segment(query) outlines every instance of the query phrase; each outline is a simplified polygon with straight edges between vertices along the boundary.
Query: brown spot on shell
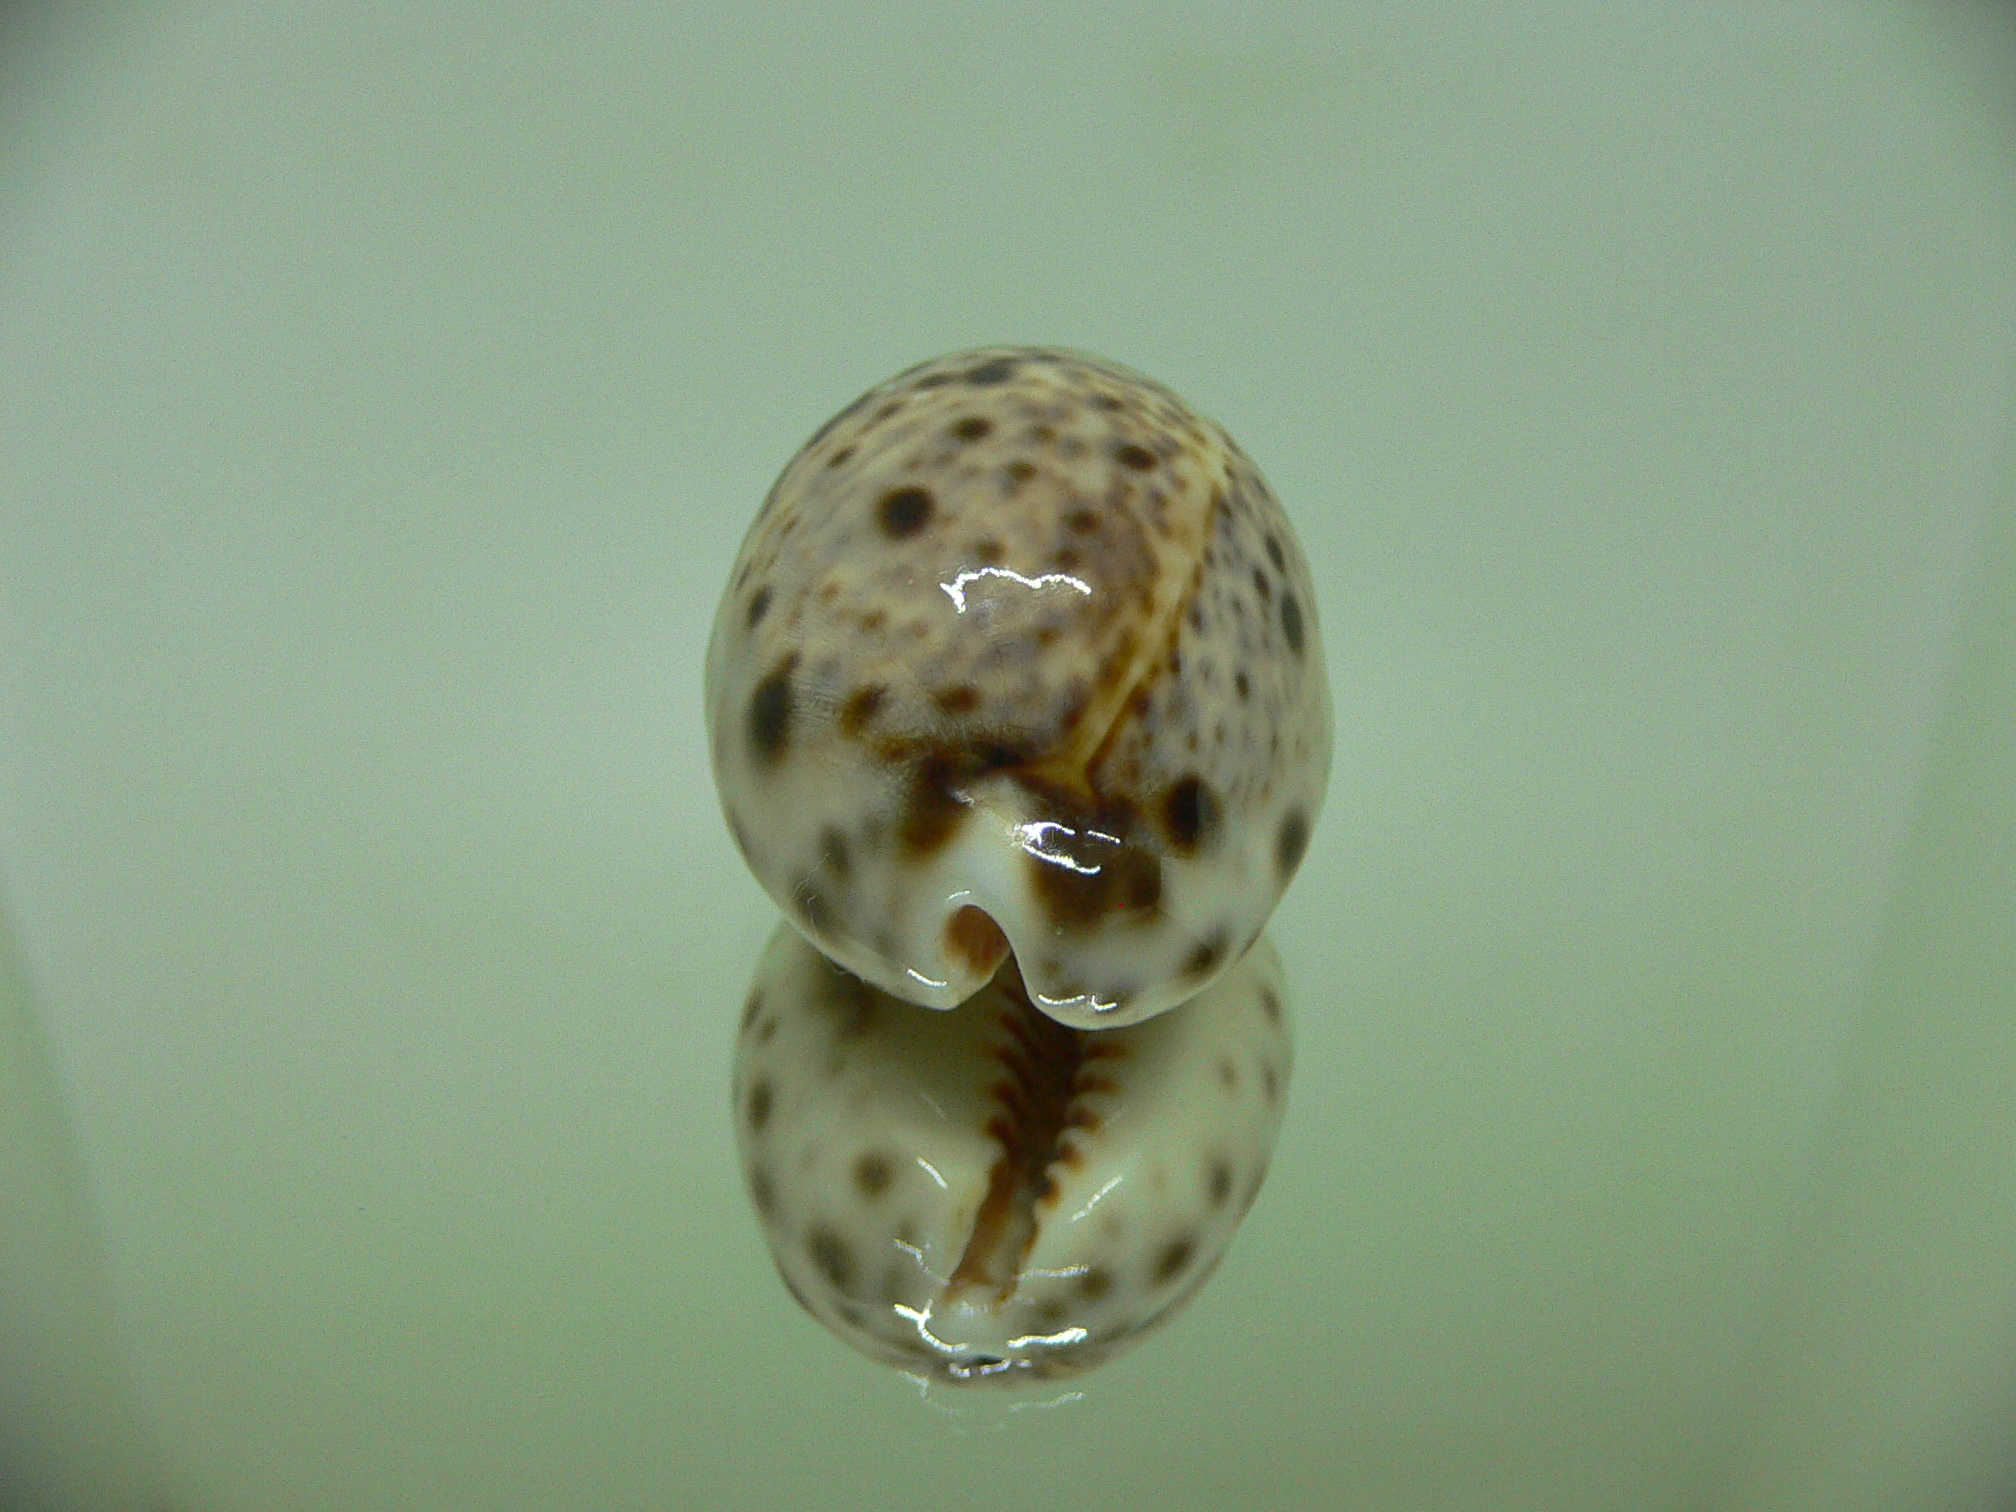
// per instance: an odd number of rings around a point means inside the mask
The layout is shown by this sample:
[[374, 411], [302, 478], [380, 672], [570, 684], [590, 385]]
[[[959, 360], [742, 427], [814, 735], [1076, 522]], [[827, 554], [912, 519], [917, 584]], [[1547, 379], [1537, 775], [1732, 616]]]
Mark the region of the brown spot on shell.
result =
[[1111, 1274], [1101, 1266], [1091, 1266], [1077, 1277], [1076, 1288], [1080, 1296], [1088, 1300], [1096, 1300], [1104, 1296], [1112, 1289]]
[[1009, 944], [1004, 934], [991, 916], [975, 905], [967, 904], [955, 911], [945, 926], [945, 941], [948, 952], [956, 959], [962, 960], [977, 973], [992, 973], [1007, 955]]
[[773, 1215], [778, 1204], [774, 1182], [766, 1167], [759, 1164], [751, 1167], [748, 1178], [752, 1199], [759, 1212], [766, 1217]]
[[1276, 852], [1277, 868], [1284, 881], [1293, 875], [1303, 858], [1309, 837], [1308, 820], [1300, 808], [1290, 810], [1283, 818], [1277, 833]]
[[965, 371], [964, 378], [967, 383], [977, 386], [992, 386], [1006, 381], [1014, 373], [1015, 363], [1011, 358], [996, 357]]
[[795, 652], [758, 683], [750, 698], [747, 716], [747, 731], [751, 746], [761, 764], [774, 764], [782, 755], [788, 743], [792, 713], [791, 677], [796, 663]]
[[1187, 975], [1200, 977], [1212, 972], [1223, 958], [1228, 940], [1227, 932], [1221, 928], [1199, 943], [1192, 951], [1186, 960], [1184, 970]]
[[772, 592], [768, 585], [760, 586], [751, 599], [748, 607], [746, 620], [749, 627], [753, 629], [763, 619], [772, 601]]
[[1277, 538], [1270, 533], [1265, 539], [1265, 547], [1270, 560], [1277, 572], [1286, 572], [1286, 565], [1283, 550]]
[[862, 1154], [855, 1162], [853, 1170], [854, 1185], [864, 1196], [877, 1197], [889, 1187], [894, 1175], [893, 1163], [887, 1155], [878, 1151], [870, 1151]]
[[1214, 1207], [1221, 1206], [1228, 1200], [1233, 1186], [1233, 1175], [1229, 1162], [1222, 1157], [1213, 1161], [1210, 1169], [1207, 1188], [1210, 1201]]
[[915, 855], [928, 855], [940, 849], [956, 832], [968, 812], [968, 805], [954, 786], [954, 773], [950, 762], [938, 755], [921, 761], [913, 772], [898, 831], [902, 844]]
[[1161, 859], [1140, 846], [1128, 843], [1083, 845], [1082, 840], [1063, 840], [1053, 834], [1048, 843], [1053, 852], [1081, 851], [1076, 867], [1035, 854], [1028, 855], [1031, 878], [1037, 898], [1055, 925], [1087, 929], [1116, 913], [1149, 911], [1159, 903], [1162, 889]]
[[883, 531], [892, 539], [905, 539], [915, 534], [927, 524], [933, 512], [934, 502], [929, 490], [913, 486], [892, 490], [882, 496], [877, 507], [877, 517]]
[[992, 422], [985, 418], [977, 416], [967, 416], [954, 423], [950, 428], [951, 432], [956, 439], [968, 442], [982, 439], [992, 430]]
[[822, 1225], [813, 1228], [807, 1235], [807, 1251], [813, 1263], [835, 1289], [844, 1293], [851, 1287], [856, 1273], [855, 1259], [852, 1249], [842, 1237], [830, 1227]]
[[771, 1085], [767, 1079], [759, 1079], [750, 1086], [747, 1098], [747, 1115], [752, 1132], [761, 1133], [766, 1125], [774, 1106], [774, 1093]]
[[1185, 1236], [1171, 1241], [1161, 1252], [1155, 1264], [1153, 1274], [1156, 1284], [1166, 1284], [1171, 1281], [1188, 1266], [1195, 1253], [1196, 1246], [1193, 1238]]
[[940, 690], [933, 699], [940, 711], [950, 716], [957, 716], [972, 713], [980, 704], [980, 695], [977, 689], [969, 684], [962, 684]]
[[1291, 650], [1298, 655], [1302, 653], [1304, 645], [1304, 625], [1300, 606], [1293, 594], [1283, 591], [1280, 610], [1284, 636]]
[[1161, 809], [1163, 829], [1172, 847], [1180, 854], [1188, 855], [1209, 847], [1216, 838], [1221, 820], [1221, 808], [1214, 791], [1206, 781], [1191, 773], [1174, 782], [1165, 793]]
[[839, 722], [842, 732], [851, 737], [859, 736], [874, 718], [886, 695], [886, 687], [871, 684], [853, 690], [841, 708]]
[[844, 881], [851, 871], [851, 860], [846, 835], [836, 826], [828, 826], [821, 832], [820, 843], [821, 866], [836, 879]]
[[1156, 466], [1157, 460], [1153, 452], [1135, 443], [1120, 443], [1115, 446], [1113, 453], [1116, 459], [1125, 466], [1136, 471], [1148, 471]]
[[762, 990], [758, 988], [751, 991], [746, 1001], [745, 1006], [740, 1022], [740, 1029], [746, 1033], [761, 1010], [763, 1002]]
[[821, 984], [820, 1000], [838, 1016], [837, 1037], [843, 1041], [859, 1039], [870, 1030], [878, 1013], [877, 995], [875, 989], [852, 973], [829, 962]]

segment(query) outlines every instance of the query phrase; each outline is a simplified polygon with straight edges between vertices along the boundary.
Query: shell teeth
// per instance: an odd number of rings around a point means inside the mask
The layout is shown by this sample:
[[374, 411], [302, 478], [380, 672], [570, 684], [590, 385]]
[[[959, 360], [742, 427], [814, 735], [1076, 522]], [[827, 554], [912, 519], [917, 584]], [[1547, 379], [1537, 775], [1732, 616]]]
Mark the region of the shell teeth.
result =
[[987, 989], [953, 1012], [924, 1015], [829, 964], [794, 931], [780, 925], [761, 961], [740, 1022], [732, 1101], [750, 1195], [786, 1287], [818, 1321], [868, 1356], [959, 1385], [1071, 1374], [1119, 1353], [1188, 1303], [1220, 1260], [1264, 1173], [1279, 1126], [1291, 1057], [1289, 1020], [1277, 957], [1265, 941], [1184, 1008], [1128, 1028], [1096, 1033], [1072, 1029], [1033, 1009], [1010, 962]]

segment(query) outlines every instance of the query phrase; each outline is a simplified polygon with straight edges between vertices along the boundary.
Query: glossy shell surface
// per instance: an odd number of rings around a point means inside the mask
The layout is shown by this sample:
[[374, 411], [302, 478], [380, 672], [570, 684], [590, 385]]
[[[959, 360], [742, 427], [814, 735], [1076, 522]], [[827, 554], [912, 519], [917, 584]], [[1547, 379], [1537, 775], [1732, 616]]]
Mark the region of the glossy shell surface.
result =
[[785, 1285], [816, 1319], [869, 1356], [947, 1382], [1017, 1381], [1069, 1374], [1101, 1362], [1173, 1315], [1208, 1279], [1261, 1186], [1287, 1095], [1291, 1050], [1287, 1003], [1273, 946], [1264, 939], [1202, 996], [1129, 1029], [1074, 1031], [1033, 1010], [1011, 972], [948, 1014], [923, 1014], [835, 966], [782, 925], [766, 950], [742, 1017], [734, 1076], [735, 1123], [748, 1186]]
[[1208, 987], [1256, 939], [1304, 853], [1323, 798], [1330, 758], [1330, 707], [1309, 571], [1291, 526], [1259, 472], [1225, 433], [1154, 382], [1104, 360], [1062, 350], [1003, 347], [952, 354], [875, 387], [821, 429], [779, 476], [743, 545], [709, 643], [706, 701], [715, 774], [732, 831], [752, 870], [797, 927], [827, 955], [890, 993], [932, 1008], [952, 1008], [986, 985], [1011, 948], [1034, 1003], [1066, 1025], [1124, 1025], [1160, 1012]]

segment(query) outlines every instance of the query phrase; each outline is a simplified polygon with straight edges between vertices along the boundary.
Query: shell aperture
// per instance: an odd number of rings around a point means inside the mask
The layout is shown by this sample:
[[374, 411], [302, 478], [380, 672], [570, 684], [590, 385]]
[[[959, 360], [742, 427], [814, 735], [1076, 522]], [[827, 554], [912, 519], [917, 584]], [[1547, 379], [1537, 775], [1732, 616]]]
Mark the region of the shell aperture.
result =
[[1010, 968], [956, 1011], [923, 1014], [827, 961], [794, 930], [781, 924], [763, 954], [738, 1034], [733, 1093], [737, 1138], [752, 1199], [786, 1287], [815, 1318], [866, 1355], [949, 1383], [1008, 1382], [1073, 1374], [1109, 1358], [1176, 1313], [1205, 1283], [1259, 1189], [1279, 1126], [1291, 1064], [1289, 1013], [1275, 950], [1264, 938], [1207, 991], [1173, 1011], [1130, 1027], [1092, 1032], [1065, 1027], [1033, 1009]]
[[1198, 994], [1232, 966], [1259, 935], [1304, 852], [1328, 782], [1331, 714], [1309, 571], [1292, 528], [1259, 472], [1224, 432], [1153, 381], [1099, 358], [1057, 349], [993, 347], [941, 357], [878, 385], [821, 428], [779, 476], [743, 545], [708, 646], [706, 701], [715, 778], [736, 842], [759, 880], [818, 950], [888, 994], [948, 1010], [985, 988], [1011, 953], [1031, 1002], [1062, 1025], [1134, 1024]]

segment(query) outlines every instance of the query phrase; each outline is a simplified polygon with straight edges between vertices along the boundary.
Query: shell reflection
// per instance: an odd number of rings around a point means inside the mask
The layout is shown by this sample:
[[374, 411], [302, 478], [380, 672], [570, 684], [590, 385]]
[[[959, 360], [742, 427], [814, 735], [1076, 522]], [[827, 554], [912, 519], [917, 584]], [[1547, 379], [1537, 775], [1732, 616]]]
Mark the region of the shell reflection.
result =
[[1198, 998], [1137, 1025], [1093, 1032], [1066, 1027], [1031, 1007], [1011, 959], [988, 988], [950, 1012], [922, 1012], [833, 965], [786, 924], [767, 945], [742, 1020], [734, 1073], [734, 1116], [750, 1192], [786, 1286], [812, 1315], [864, 1354], [944, 1381], [1025, 1380], [1082, 1371], [1122, 1350], [1180, 1309], [1207, 1281], [1262, 1182], [1284, 1109], [1291, 1059], [1289, 1013], [1277, 955], [1266, 938]]

